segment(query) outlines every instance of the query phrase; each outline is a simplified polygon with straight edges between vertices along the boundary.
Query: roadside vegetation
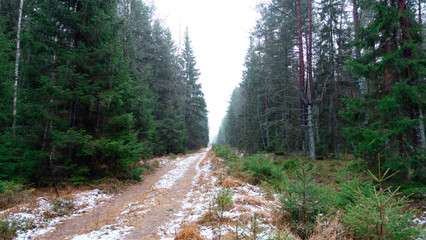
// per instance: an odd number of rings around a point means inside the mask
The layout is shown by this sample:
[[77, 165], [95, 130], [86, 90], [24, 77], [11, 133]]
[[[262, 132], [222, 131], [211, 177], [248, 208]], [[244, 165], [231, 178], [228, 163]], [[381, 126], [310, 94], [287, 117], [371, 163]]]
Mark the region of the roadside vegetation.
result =
[[337, 159], [317, 161], [311, 161], [299, 156], [279, 156], [272, 154], [260, 153], [251, 155], [243, 154], [236, 149], [226, 146], [214, 146], [213, 148], [219, 158], [224, 159], [229, 174], [246, 180], [254, 184], [258, 184], [269, 190], [273, 194], [277, 194], [280, 203], [275, 207], [280, 214], [280, 223], [275, 225], [288, 229], [302, 239], [416, 239], [425, 234], [424, 226], [419, 226], [412, 221], [416, 213], [412, 200], [420, 200], [423, 194], [412, 188], [406, 188], [405, 192], [418, 192], [408, 197], [398, 188], [393, 187], [388, 183], [393, 175], [386, 169], [380, 169], [377, 176], [362, 168], [360, 162], [356, 160], [341, 160]]

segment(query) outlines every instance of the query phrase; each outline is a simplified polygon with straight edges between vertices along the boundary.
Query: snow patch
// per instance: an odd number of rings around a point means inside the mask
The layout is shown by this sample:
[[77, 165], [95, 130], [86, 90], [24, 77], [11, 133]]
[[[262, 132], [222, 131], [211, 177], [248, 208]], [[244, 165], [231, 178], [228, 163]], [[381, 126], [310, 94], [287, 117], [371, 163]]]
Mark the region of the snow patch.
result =
[[121, 227], [117, 227], [120, 225], [118, 224], [112, 224], [114, 225], [109, 225], [103, 226], [100, 230], [96, 231], [93, 231], [87, 234], [78, 235], [73, 237], [72, 240], [90, 240], [94, 239], [103, 240], [117, 240], [122, 239], [134, 228], [129, 226]]
[[[174, 239], [172, 236], [179, 231], [180, 227], [186, 222], [194, 222], [200, 219], [203, 214], [208, 211], [208, 206], [211, 199], [211, 188], [215, 188], [215, 184], [217, 181], [217, 179], [211, 175], [211, 164], [212, 163], [208, 162], [201, 167], [200, 166], [201, 161], [199, 161], [195, 167], [197, 173], [193, 180], [191, 186], [191, 190], [187, 194], [185, 200], [182, 205], [182, 210], [175, 213], [175, 218], [168, 223], [158, 228], [158, 234], [162, 240], [167, 240]], [[200, 185], [199, 183], [203, 176], [204, 177], [208, 178], [207, 185]], [[204, 153], [201, 158], [202, 160], [206, 155], [207, 153]], [[189, 216], [186, 218], [184, 217], [190, 212]]]
[[[175, 218], [168, 223], [158, 229], [158, 234], [162, 240], [169, 240], [173, 239], [174, 234], [178, 233], [181, 227], [186, 223], [193, 223], [201, 220], [202, 216], [212, 209], [214, 202], [214, 198], [221, 187], [216, 186], [218, 181], [216, 177], [212, 175], [212, 163], [209, 161], [200, 167], [200, 161], [196, 166], [197, 173], [192, 183], [191, 189], [183, 203], [181, 211], [174, 214]], [[252, 217], [254, 213], [259, 213], [266, 216], [259, 216], [258, 223], [258, 228], [263, 230], [258, 234], [258, 239], [265, 240], [273, 238], [277, 229], [269, 223], [268, 217], [272, 215], [272, 210], [271, 206], [275, 205], [279, 196], [275, 195], [271, 201], [265, 199], [266, 196], [259, 187], [247, 183], [240, 186], [232, 188], [233, 193], [234, 208], [229, 211], [223, 212], [223, 216], [236, 223], [242, 216], [248, 214]], [[210, 240], [220, 235], [223, 236], [229, 232], [234, 232], [236, 226], [230, 225], [224, 225], [219, 228], [208, 226], [199, 226], [200, 234], [206, 239]], [[250, 236], [249, 228], [251, 227], [251, 222], [246, 226], [240, 226], [240, 232], [243, 228], [245, 236]], [[249, 202], [252, 198], [253, 203]]]
[[202, 154], [197, 154], [177, 162], [175, 168], [170, 171], [161, 178], [154, 187], [154, 189], [162, 189], [160, 188], [170, 189], [176, 182], [178, 180], [184, 176], [190, 165], [202, 156], [206, 154], [206, 153]]
[[58, 211], [58, 207], [51, 201], [44, 197], [40, 197], [36, 199], [35, 207], [27, 207], [30, 206], [22, 207], [16, 212], [5, 211], [7, 214], [4, 219], [6, 221], [17, 224], [18, 228], [16, 240], [27, 240], [39, 237], [55, 229], [55, 226], [69, 219], [74, 218], [91, 209], [104, 203], [112, 198], [112, 195], [103, 194], [100, 190], [96, 189], [94, 190], [80, 193], [75, 195], [75, 200], [60, 200], [65, 204], [72, 207], [69, 214], [63, 215]]

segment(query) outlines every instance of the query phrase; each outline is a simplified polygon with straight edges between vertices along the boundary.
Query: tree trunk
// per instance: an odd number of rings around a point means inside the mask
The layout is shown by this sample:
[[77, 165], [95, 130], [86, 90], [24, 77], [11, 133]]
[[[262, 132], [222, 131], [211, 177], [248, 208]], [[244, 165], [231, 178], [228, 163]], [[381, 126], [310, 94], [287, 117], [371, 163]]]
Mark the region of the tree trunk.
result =
[[313, 110], [315, 98], [315, 92], [313, 83], [312, 60], [312, 48], [313, 42], [312, 31], [313, 33], [312, 26], [312, 0], [309, 0], [309, 37], [307, 61], [308, 61], [308, 78], [310, 94], [310, 100], [308, 103], [308, 114], [307, 118], [308, 130], [309, 152], [309, 155], [311, 160], [316, 160], [315, 149], [314, 129], [313, 122]]
[[[357, 40], [358, 31], [359, 27], [359, 18], [358, 11], [357, 0], [353, 0], [353, 11], [354, 27], [355, 39]], [[365, 78], [361, 77], [358, 77], [358, 83], [360, 91], [360, 95], [363, 96], [366, 94], [367, 94], [367, 86]], [[355, 49], [355, 56], [357, 59], [361, 58], [361, 51], [359, 47], [357, 46]]]
[[313, 125], [313, 121], [312, 119], [313, 113], [312, 109], [313, 107], [310, 103], [308, 106], [307, 123], [308, 121], [308, 138], [309, 144], [308, 142], [309, 150], [309, 156], [311, 160], [315, 160], [316, 159], [315, 152], [314, 132]]
[[[421, 4], [421, 0], [419, 0], [418, 3], [418, 11], [419, 25], [422, 26], [422, 14]], [[421, 37], [423, 37], [422, 31], [422, 27], [420, 28], [420, 32], [419, 32]], [[422, 42], [419, 43], [419, 48], [422, 49]]]
[[308, 67], [308, 77], [310, 93], [311, 97], [310, 100], [310, 104], [312, 104], [313, 105], [315, 97], [315, 93], [314, 89], [313, 80], [312, 60], [312, 55], [313, 55], [312, 51], [313, 39], [312, 35], [313, 31], [312, 26], [312, 0], [309, 0], [309, 36], [308, 41], [309, 39], [308, 47], [307, 51], [308, 51], [307, 55]]
[[298, 38], [299, 58], [299, 86], [300, 96], [302, 100], [306, 104], [307, 101], [305, 91], [305, 70], [304, 61], [303, 46], [302, 29], [301, 24], [300, 5], [300, 0], [297, 0], [297, 8], [298, 28]]
[[268, 84], [269, 86], [268, 79], [268, 71], [266, 63], [266, 60], [265, 63], [265, 127], [266, 141], [266, 145], [268, 149], [270, 145], [269, 136], [269, 131], [268, 120], [269, 122], [268, 115], [268, 100], [269, 102], [268, 95]]
[[300, 97], [301, 117], [301, 129], [302, 147], [305, 153], [305, 133], [304, 129], [306, 124], [306, 108], [307, 102], [305, 88], [305, 68], [304, 64], [303, 43], [302, 30], [301, 23], [300, 4], [300, 0], [296, 1], [297, 8], [298, 30], [298, 37], [299, 59], [299, 93]]
[[18, 17], [17, 33], [16, 46], [15, 70], [14, 90], [13, 91], [13, 109], [12, 116], [13, 114], [12, 131], [12, 135], [15, 136], [16, 130], [16, 120], [18, 95], [17, 91], [18, 91], [19, 70], [19, 64], [21, 52], [20, 45], [20, 37], [22, 18], [22, 12], [23, 8], [24, 0], [20, 0], [19, 10]]

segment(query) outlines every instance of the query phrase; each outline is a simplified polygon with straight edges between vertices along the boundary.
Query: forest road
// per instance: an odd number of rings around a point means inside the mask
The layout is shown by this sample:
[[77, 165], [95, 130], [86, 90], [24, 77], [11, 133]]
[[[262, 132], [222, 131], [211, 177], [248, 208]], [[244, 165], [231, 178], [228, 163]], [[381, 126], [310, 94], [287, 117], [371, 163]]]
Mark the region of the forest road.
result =
[[[130, 187], [110, 202], [105, 204], [82, 216], [71, 219], [56, 227], [55, 230], [36, 239], [72, 239], [76, 240], [85, 239], [93, 239], [92, 233], [97, 232], [96, 239], [160, 239], [158, 232], [160, 227], [171, 220], [175, 212], [181, 209], [186, 193], [190, 191], [192, 182], [197, 174], [196, 166], [202, 161], [208, 158], [207, 154], [210, 149], [209, 147], [198, 152], [172, 161], [167, 164], [148, 176], [141, 182]], [[123, 231], [127, 233], [122, 234]]]

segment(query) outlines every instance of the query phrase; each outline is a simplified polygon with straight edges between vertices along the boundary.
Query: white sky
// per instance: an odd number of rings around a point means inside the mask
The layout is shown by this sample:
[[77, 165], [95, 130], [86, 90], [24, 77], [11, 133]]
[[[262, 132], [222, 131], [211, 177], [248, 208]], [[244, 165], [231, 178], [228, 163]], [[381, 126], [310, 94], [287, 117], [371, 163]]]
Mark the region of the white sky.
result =
[[226, 113], [230, 97], [233, 90], [241, 81], [245, 55], [249, 45], [249, 36], [251, 31], [254, 27], [257, 19], [256, 6], [260, 0], [153, 0], [156, 9], [156, 13], [160, 19], [164, 19], [164, 25], [170, 29], [177, 45], [180, 40], [183, 45], [183, 35], [186, 27], [188, 27], [193, 50], [197, 61], [197, 67], [201, 72], [200, 80], [207, 104], [207, 108], [209, 115], [210, 139], [216, 136], [219, 130], [221, 122]]

